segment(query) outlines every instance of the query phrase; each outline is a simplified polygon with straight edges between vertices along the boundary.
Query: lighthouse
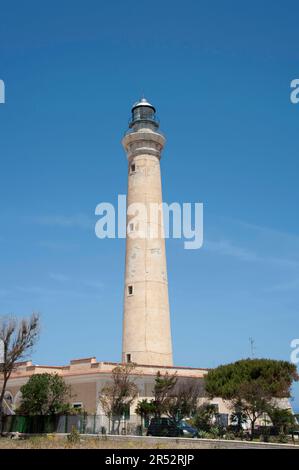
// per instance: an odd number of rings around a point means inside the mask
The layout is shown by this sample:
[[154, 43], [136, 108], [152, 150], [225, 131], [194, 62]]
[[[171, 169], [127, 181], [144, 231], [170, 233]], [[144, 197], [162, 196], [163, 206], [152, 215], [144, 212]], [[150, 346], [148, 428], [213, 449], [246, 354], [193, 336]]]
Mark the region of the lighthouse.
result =
[[161, 155], [165, 142], [165, 138], [159, 130], [159, 124], [154, 106], [145, 99], [145, 97], [133, 105], [129, 127], [122, 141], [128, 160], [127, 224], [124, 297], [122, 362], [132, 362], [137, 364], [169, 366], [173, 366], [167, 271], [163, 216], [157, 217], [157, 208], [162, 207], [162, 192], [160, 163]]

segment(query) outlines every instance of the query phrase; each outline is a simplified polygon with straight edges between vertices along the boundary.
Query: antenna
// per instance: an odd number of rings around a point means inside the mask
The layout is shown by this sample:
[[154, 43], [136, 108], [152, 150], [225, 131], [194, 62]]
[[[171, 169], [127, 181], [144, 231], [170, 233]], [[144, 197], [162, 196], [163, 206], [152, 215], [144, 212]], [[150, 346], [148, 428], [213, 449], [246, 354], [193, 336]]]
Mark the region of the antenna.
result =
[[250, 344], [251, 358], [254, 358], [255, 354], [255, 340], [251, 337], [249, 338]]

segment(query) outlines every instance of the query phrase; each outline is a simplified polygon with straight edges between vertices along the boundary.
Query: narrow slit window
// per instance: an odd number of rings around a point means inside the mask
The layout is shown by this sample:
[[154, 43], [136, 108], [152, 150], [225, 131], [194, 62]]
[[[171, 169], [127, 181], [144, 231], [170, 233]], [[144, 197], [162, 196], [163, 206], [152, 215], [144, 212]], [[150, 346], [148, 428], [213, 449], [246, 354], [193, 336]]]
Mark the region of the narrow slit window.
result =
[[131, 363], [131, 354], [127, 354], [127, 363]]
[[134, 223], [130, 223], [129, 228], [130, 226], [130, 232], [133, 232], [134, 230]]
[[128, 295], [133, 295], [133, 287], [134, 286], [130, 285], [128, 287]]
[[131, 164], [131, 173], [134, 173], [136, 170], [136, 165], [135, 164]]

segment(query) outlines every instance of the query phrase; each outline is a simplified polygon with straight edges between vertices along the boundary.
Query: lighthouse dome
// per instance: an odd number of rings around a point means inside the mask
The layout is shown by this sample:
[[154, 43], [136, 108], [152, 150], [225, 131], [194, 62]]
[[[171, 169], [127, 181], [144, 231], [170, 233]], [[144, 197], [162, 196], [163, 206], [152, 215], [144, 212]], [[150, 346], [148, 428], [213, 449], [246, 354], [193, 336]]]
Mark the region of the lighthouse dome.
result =
[[155, 113], [155, 111], [156, 111], [154, 106], [150, 103], [148, 102], [146, 98], [142, 97], [144, 98], [142, 98], [134, 104], [132, 108], [132, 112], [133, 112], [135, 108], [140, 107], [148, 107], [153, 109]]

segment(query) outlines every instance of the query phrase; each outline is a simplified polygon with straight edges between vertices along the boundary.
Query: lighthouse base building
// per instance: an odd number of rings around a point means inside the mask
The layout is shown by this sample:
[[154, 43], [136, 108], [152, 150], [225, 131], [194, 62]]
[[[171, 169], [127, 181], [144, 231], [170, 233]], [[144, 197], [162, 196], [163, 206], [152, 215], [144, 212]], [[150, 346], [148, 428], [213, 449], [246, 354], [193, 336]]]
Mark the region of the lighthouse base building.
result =
[[[76, 416], [60, 417], [57, 432], [70, 432], [74, 424], [84, 433], [98, 433], [111, 431], [111, 421], [104, 415], [99, 402], [99, 396], [102, 388], [111, 381], [112, 371], [119, 363], [97, 361], [95, 357], [70, 360], [70, 364], [63, 366], [51, 366], [33, 365], [30, 361], [18, 364], [8, 383], [5, 396], [4, 410], [6, 414], [11, 415], [15, 414], [21, 402], [21, 394], [20, 389], [33, 374], [54, 373], [62, 377], [71, 388], [71, 404], [76, 411]], [[161, 366], [137, 365], [131, 377], [138, 387], [138, 395], [123, 419], [121, 425], [121, 432], [125, 434], [136, 434], [141, 423], [141, 418], [135, 414], [138, 401], [145, 399], [149, 400], [153, 399], [153, 391], [157, 372], [172, 374], [176, 373], [178, 381], [197, 381], [201, 391], [198, 405], [208, 401], [215, 406], [220, 422], [225, 425], [230, 423], [230, 417], [231, 411], [226, 402], [219, 398], [209, 401], [205, 395], [204, 388], [204, 377], [209, 369], [187, 367]], [[281, 399], [278, 404], [283, 408], [292, 409], [288, 399]], [[263, 424], [262, 418], [259, 423]]]
[[[99, 395], [103, 386], [111, 381], [111, 376], [112, 370], [120, 363], [97, 361], [95, 357], [70, 360], [70, 364], [63, 366], [53, 366], [33, 365], [31, 361], [19, 363], [9, 379], [8, 385], [5, 397], [6, 405], [6, 412], [9, 414], [15, 412], [20, 404], [21, 398], [20, 388], [25, 384], [32, 375], [44, 373], [55, 373], [62, 377], [71, 388], [71, 403], [74, 408], [81, 409], [90, 415], [103, 414], [99, 402]], [[200, 385], [202, 392], [202, 401], [206, 399], [205, 397], [203, 379], [208, 369], [185, 367], [137, 365], [132, 373], [132, 377], [138, 388], [138, 395], [129, 410], [129, 416], [134, 416], [136, 407], [138, 401], [144, 399], [152, 400], [155, 378], [158, 372], [172, 374], [176, 373], [178, 380], [182, 380], [187, 381], [196, 379]], [[226, 407], [217, 400], [213, 403], [219, 405], [219, 412], [225, 412]]]

